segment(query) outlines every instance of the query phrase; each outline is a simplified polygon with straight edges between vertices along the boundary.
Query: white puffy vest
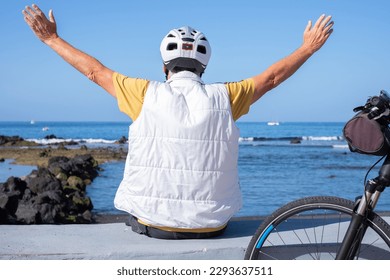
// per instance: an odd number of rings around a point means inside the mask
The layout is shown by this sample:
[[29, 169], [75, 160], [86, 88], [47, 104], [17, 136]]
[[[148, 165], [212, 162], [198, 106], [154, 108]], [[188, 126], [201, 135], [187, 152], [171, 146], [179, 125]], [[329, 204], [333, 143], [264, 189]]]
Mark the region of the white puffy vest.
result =
[[137, 217], [149, 225], [188, 229], [215, 228], [225, 224], [241, 208], [241, 193], [239, 188], [237, 164], [239, 132], [232, 117], [229, 96], [225, 85], [221, 84], [204, 85], [200, 78], [191, 72], [184, 71], [175, 74], [166, 83], [150, 82], [139, 118], [129, 127], [129, 147], [123, 179], [119, 187], [114, 201], [116, 207]]

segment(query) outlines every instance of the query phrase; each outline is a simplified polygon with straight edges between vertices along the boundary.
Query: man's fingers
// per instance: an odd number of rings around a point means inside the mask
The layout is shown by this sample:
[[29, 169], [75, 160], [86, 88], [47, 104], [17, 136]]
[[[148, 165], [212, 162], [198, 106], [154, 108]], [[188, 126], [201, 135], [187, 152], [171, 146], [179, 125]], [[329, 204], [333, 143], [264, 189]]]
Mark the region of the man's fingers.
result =
[[22, 10], [22, 12], [23, 14], [26, 19], [31, 17], [32, 16], [28, 13], [27, 8], [26, 6], [24, 10]]
[[49, 18], [52, 23], [55, 23], [55, 20], [54, 15], [52, 10], [50, 10], [49, 13]]
[[40, 9], [37, 5], [33, 4], [32, 7], [28, 6], [26, 6], [24, 12], [25, 16], [29, 16], [32, 19], [42, 19], [47, 20], [47, 19], [44, 13]]
[[324, 29], [326, 32], [327, 33], [331, 33], [333, 31], [332, 27], [333, 29], [334, 22], [332, 21], [326, 25]]
[[32, 17], [36, 16], [36, 14], [35, 10], [30, 7], [31, 6], [26, 6], [25, 9], [26, 12]]
[[327, 17], [322, 21], [320, 26], [322, 29], [329, 24], [330, 21], [332, 17], [330, 16]]
[[322, 14], [317, 20], [314, 26], [314, 27], [318, 27], [323, 21], [325, 17], [325, 14]]
[[24, 16], [24, 18], [27, 24], [31, 26], [32, 24], [32, 18], [31, 14], [30, 14], [25, 10], [22, 11], [22, 12]]
[[37, 15], [43, 17], [41, 18], [45, 18], [45, 15], [42, 11], [37, 5], [33, 4], [32, 7], [34, 8], [35, 12]]
[[[25, 17], [24, 15], [24, 19], [26, 23], [27, 23], [34, 32], [38, 30], [38, 29], [34, 21], [33, 20], [30, 15], [26, 15]], [[27, 14], [25, 11], [24, 14]]]
[[25, 17], [29, 17], [30, 16], [26, 10], [22, 10], [22, 12]]

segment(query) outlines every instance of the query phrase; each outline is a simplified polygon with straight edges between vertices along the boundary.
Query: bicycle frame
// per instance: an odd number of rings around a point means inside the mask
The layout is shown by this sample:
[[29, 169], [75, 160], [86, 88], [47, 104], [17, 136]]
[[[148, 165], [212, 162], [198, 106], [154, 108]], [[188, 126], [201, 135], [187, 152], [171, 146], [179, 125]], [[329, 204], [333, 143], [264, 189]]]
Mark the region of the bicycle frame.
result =
[[363, 196], [357, 199], [356, 205], [352, 219], [335, 260], [350, 260], [354, 259], [359, 249], [367, 227], [367, 218], [374, 209], [378, 201], [381, 194], [386, 187], [390, 185], [390, 155], [387, 155], [385, 160], [379, 172], [379, 176], [368, 181], [365, 186], [365, 191]]

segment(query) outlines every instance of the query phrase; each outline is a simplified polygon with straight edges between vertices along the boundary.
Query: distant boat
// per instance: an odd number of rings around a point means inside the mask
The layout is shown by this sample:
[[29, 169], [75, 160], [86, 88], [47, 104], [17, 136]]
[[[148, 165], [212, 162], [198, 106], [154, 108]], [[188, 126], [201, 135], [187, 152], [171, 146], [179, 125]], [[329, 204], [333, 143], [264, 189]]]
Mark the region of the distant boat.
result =
[[274, 121], [267, 122], [267, 125], [270, 126], [278, 126], [279, 124], [279, 122], [275, 121]]
[[44, 127], [43, 126], [42, 131], [48, 131], [49, 129], [49, 127]]
[[34, 125], [32, 124], [35, 124], [35, 122], [36, 121], [32, 120], [31, 119], [30, 124]]

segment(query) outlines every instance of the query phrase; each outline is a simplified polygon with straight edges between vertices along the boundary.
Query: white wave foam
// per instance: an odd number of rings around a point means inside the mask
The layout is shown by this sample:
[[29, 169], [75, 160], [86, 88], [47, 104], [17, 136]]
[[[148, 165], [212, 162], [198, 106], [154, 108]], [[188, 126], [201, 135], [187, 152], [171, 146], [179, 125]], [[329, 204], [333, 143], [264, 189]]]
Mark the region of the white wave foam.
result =
[[72, 141], [74, 140], [72, 139], [59, 139], [55, 138], [53, 139], [27, 139], [28, 141], [35, 142], [35, 143], [43, 145], [56, 144]]
[[239, 137], [239, 142], [254, 141], [254, 137]]
[[349, 149], [349, 146], [347, 145], [332, 145], [333, 148], [340, 149]]
[[114, 144], [116, 141], [117, 140], [112, 140], [100, 139], [96, 139], [91, 138], [87, 139], [75, 140], [76, 141], [84, 142], [93, 144], [98, 143], [110, 144]]
[[61, 139], [56, 138], [52, 139], [26, 139], [29, 141], [35, 142], [35, 143], [43, 145], [58, 144], [60, 143], [71, 142], [69, 141], [81, 143], [98, 144], [113, 144], [117, 141], [116, 140], [96, 139], [91, 138], [85, 139]]
[[[341, 136], [303, 136], [302, 138], [298, 137], [294, 137], [266, 138], [260, 138], [265, 141], [267, 140], [271, 141], [276, 140], [293, 140], [294, 138], [301, 139], [305, 141], [340, 141], [345, 139]], [[241, 142], [250, 142], [255, 141], [256, 137], [240, 137], [239, 140]]]
[[343, 140], [343, 137], [339, 136], [304, 136], [303, 135], [302, 140], [311, 141], [336, 141]]

